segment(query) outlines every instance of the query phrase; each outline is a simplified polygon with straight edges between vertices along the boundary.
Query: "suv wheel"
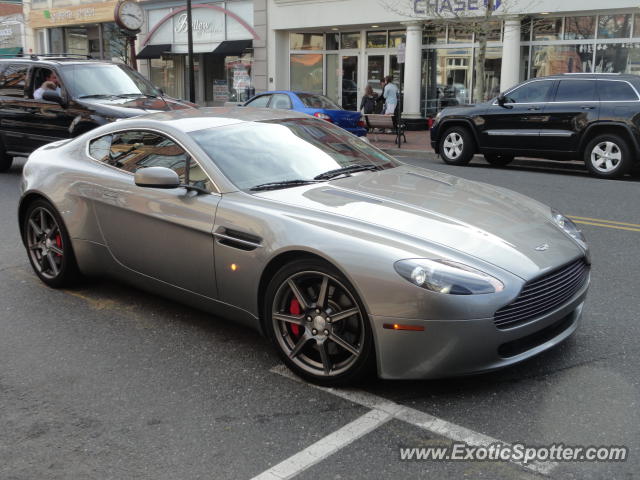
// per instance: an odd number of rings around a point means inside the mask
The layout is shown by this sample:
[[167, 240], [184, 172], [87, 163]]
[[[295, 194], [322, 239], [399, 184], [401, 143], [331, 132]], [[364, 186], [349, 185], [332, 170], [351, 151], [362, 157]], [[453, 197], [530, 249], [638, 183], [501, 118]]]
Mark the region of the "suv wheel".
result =
[[13, 157], [7, 154], [2, 145], [1, 143], [0, 145], [0, 172], [5, 172], [9, 170], [11, 166], [13, 161]]
[[484, 154], [485, 160], [490, 164], [494, 166], [500, 167], [504, 167], [510, 163], [514, 160], [514, 155], [502, 154], [488, 153]]
[[450, 129], [445, 132], [440, 141], [440, 155], [444, 162], [451, 165], [467, 165], [472, 158], [475, 151], [475, 142], [469, 130], [463, 127], [456, 126]]
[[586, 165], [590, 172], [599, 177], [604, 178], [619, 178], [629, 171], [632, 165], [631, 151], [626, 141], [619, 136], [614, 134], [599, 135], [587, 145], [584, 155], [584, 160]]

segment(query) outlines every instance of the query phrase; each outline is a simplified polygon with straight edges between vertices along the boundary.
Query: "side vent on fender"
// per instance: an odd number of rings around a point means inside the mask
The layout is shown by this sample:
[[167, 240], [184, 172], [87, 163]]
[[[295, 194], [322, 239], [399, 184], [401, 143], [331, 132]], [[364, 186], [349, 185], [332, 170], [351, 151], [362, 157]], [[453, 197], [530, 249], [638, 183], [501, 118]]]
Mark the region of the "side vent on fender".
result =
[[219, 244], [245, 251], [252, 251], [257, 248], [262, 247], [261, 243], [262, 239], [254, 235], [236, 230], [226, 228], [222, 228], [212, 234], [216, 237]]

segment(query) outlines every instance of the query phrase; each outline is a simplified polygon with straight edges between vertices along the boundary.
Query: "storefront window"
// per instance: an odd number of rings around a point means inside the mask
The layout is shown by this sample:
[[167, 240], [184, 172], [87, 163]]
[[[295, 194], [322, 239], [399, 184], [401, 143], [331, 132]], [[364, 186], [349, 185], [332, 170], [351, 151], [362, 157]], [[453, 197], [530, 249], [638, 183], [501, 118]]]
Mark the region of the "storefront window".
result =
[[377, 32], [367, 32], [367, 48], [387, 48], [387, 31], [379, 31], [381, 32], [375, 31]]
[[489, 28], [487, 34], [487, 41], [501, 41], [502, 27], [502, 21], [488, 21]]
[[326, 49], [329, 50], [338, 50], [339, 48], [339, 33], [328, 33], [330, 34], [326, 34]]
[[550, 19], [538, 20], [534, 20], [533, 35], [533, 41], [543, 41], [556, 40], [560, 39], [562, 28], [562, 18], [548, 18]]
[[401, 43], [405, 43], [406, 41], [406, 32], [405, 30], [401, 30], [399, 31], [390, 31], [389, 34], [389, 47], [392, 48], [398, 48]]
[[[484, 101], [497, 96], [500, 92], [500, 83], [501, 67], [502, 51], [502, 47], [486, 48], [485, 66], [484, 69], [484, 81], [482, 99], [474, 98], [474, 101]], [[477, 68], [473, 71], [477, 74]], [[477, 77], [475, 81], [476, 83], [478, 81]]]
[[529, 42], [531, 39], [532, 28], [532, 24], [533, 20], [531, 19], [523, 19], [521, 22], [521, 41]]
[[446, 25], [431, 24], [426, 26], [423, 35], [423, 45], [434, 44], [442, 44], [446, 43], [446, 33], [447, 29]]
[[567, 17], [565, 20], [564, 40], [589, 39], [595, 38], [595, 16], [581, 16], [579, 17]]
[[530, 46], [522, 46], [521, 49], [520, 66], [520, 70], [519, 81], [521, 82], [529, 78], [529, 67], [530, 61], [529, 57], [530, 51]]
[[[230, 92], [229, 101], [236, 102], [243, 102], [249, 100], [253, 95], [254, 91], [251, 78], [252, 65], [253, 61], [253, 53], [250, 51], [244, 53], [240, 56], [226, 56], [224, 62], [226, 74], [227, 86]], [[320, 67], [323, 67], [321, 62]], [[207, 89], [211, 87], [207, 86]]]
[[[180, 55], [171, 55], [158, 59], [150, 59], [150, 79], [153, 84], [161, 88], [165, 94], [175, 98], [183, 98], [184, 86], [182, 75], [178, 72], [184, 72], [184, 56]], [[225, 81], [225, 91], [227, 90]]]
[[324, 47], [324, 35], [320, 33], [290, 33], [290, 46], [291, 50], [322, 50]]
[[323, 54], [292, 54], [290, 57], [290, 73], [291, 71], [290, 85], [292, 90], [299, 90], [323, 94]]
[[127, 39], [121, 32], [115, 23], [103, 23], [103, 58], [115, 62], [128, 63], [128, 56]]
[[449, 43], [469, 43], [473, 42], [473, 32], [465, 28], [461, 27], [449, 27]]
[[360, 47], [361, 37], [360, 33], [356, 32], [357, 33], [343, 33], [341, 36], [341, 49], [359, 49]]
[[339, 59], [339, 54], [326, 54], [326, 96], [335, 102], [339, 104], [339, 67], [338, 63]]
[[592, 72], [593, 46], [585, 44], [586, 45], [553, 45], [537, 46], [533, 47], [532, 60], [531, 77], [539, 77], [564, 73], [581, 72]]
[[64, 41], [64, 28], [50, 28], [49, 31], [49, 43], [50, 47], [49, 49], [49, 53], [54, 53], [56, 54], [65, 52]]
[[635, 17], [634, 23], [633, 36], [636, 37], [640, 37], [640, 14], [636, 14]]
[[472, 49], [430, 49], [426, 51], [426, 70], [427, 82], [425, 107], [426, 113], [431, 115], [448, 106], [469, 103], [470, 99], [472, 53]]
[[[620, 44], [598, 44], [596, 50], [595, 71], [599, 73], [623, 73], [640, 74], [640, 48], [628, 48], [624, 45]], [[634, 44], [633, 47], [640, 47], [638, 44]]]
[[598, 21], [598, 38], [626, 38], [630, 36], [631, 18], [631, 14], [623, 14], [619, 15], [600, 15]]

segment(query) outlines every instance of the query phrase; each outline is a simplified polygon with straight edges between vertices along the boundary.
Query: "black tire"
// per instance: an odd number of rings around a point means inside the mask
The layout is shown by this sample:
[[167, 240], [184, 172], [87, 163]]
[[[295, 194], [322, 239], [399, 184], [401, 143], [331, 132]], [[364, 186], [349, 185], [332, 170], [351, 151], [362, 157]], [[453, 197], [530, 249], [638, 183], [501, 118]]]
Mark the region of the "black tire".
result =
[[460, 126], [455, 126], [445, 131], [440, 140], [439, 149], [442, 160], [447, 164], [463, 166], [468, 164], [476, 151], [476, 145], [472, 134], [467, 128]]
[[60, 288], [72, 286], [81, 278], [69, 236], [65, 226], [55, 208], [47, 201], [43, 199], [38, 199], [28, 204], [23, 220], [23, 230], [24, 242], [30, 262], [34, 271], [43, 282], [53, 288]]
[[[303, 259], [284, 265], [271, 279], [266, 290], [264, 300], [264, 312], [265, 330], [283, 361], [297, 375], [313, 383], [325, 386], [353, 385], [365, 379], [375, 372], [375, 353], [372, 330], [366, 311], [353, 286], [338, 270], [326, 263], [311, 259]], [[325, 292], [324, 301], [319, 304], [323, 284]], [[294, 291], [293, 287], [304, 297], [301, 302]], [[289, 320], [283, 321], [283, 316]]]
[[493, 166], [499, 167], [503, 167], [511, 163], [514, 159], [513, 155], [494, 153], [488, 153], [484, 155], [486, 161]]
[[584, 161], [589, 171], [594, 175], [601, 178], [613, 179], [621, 177], [631, 170], [634, 160], [632, 157], [632, 152], [627, 142], [620, 136], [613, 134], [606, 134], [598, 136], [588, 143], [584, 152]]
[[5, 172], [9, 170], [13, 162], [13, 157], [6, 153], [2, 144], [0, 142], [0, 172]]

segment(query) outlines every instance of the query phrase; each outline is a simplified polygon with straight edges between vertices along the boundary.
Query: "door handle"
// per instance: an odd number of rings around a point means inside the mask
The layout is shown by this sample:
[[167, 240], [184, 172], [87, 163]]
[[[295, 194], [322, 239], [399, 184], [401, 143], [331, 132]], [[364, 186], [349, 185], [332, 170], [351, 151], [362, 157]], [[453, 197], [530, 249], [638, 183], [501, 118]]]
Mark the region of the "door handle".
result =
[[582, 106], [581, 108], [584, 110], [592, 110], [596, 108], [593, 106]]
[[542, 109], [539, 107], [531, 107], [527, 109], [529, 110], [527, 111], [538, 111]]

